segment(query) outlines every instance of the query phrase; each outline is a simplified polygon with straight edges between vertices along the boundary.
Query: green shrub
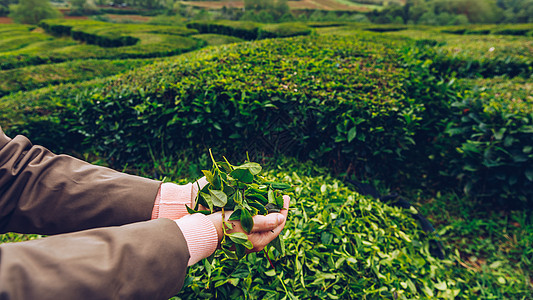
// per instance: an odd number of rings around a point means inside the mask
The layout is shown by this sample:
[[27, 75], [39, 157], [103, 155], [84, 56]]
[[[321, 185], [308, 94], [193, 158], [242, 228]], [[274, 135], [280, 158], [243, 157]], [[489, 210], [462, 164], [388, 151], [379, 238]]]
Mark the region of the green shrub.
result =
[[522, 79], [509, 80], [510, 79], [478, 80], [468, 84], [469, 88], [464, 90], [457, 102], [453, 103], [454, 115], [447, 131], [453, 140], [458, 143], [458, 157], [450, 162], [451, 173], [462, 181], [466, 193], [475, 198], [492, 200], [493, 203], [508, 206], [521, 206], [530, 205], [533, 198], [533, 112], [532, 101], [533, 90], [530, 82]]
[[280, 38], [297, 36], [302, 35], [308, 35], [311, 33], [311, 29], [303, 24], [293, 23], [284, 23], [280, 24], [270, 24], [261, 26], [258, 32], [258, 39], [269, 38]]
[[242, 42], [245, 41], [241, 39], [236, 37], [223, 35], [215, 34], [200, 34], [196, 35], [192, 35], [191, 37], [193, 38], [202, 40], [206, 42], [208, 46], [219, 45]]
[[[28, 27], [21, 27], [0, 32], [0, 37], [6, 36], [6, 40], [13, 41], [9, 45], [10, 51], [0, 52], [0, 69], [5, 70], [25, 66], [81, 59], [109, 59], [146, 58], [168, 56], [178, 54], [196, 49], [205, 45], [204, 41], [187, 37], [197, 31], [177, 26], [160, 26], [137, 24], [107, 24], [102, 22], [86, 20], [54, 20], [40, 22], [44, 29], [56, 35], [73, 35], [87, 44], [81, 44], [69, 38], [54, 38], [50, 35], [28, 31]], [[20, 37], [14, 36], [17, 29]], [[97, 45], [106, 46], [105, 48]]]
[[259, 27], [259, 24], [251, 22], [236, 21], [222, 20], [217, 21], [197, 21], [189, 22], [187, 25], [188, 28], [192, 28], [197, 30], [201, 33], [210, 33], [233, 36], [246, 40], [253, 40], [257, 39], [257, 35]]
[[110, 24], [98, 21], [78, 20], [44, 20], [39, 25], [49, 33], [60, 36], [63, 35], [71, 36], [73, 39], [103, 47], [118, 47], [135, 45], [141, 40], [133, 35], [137, 34], [146, 33], [176, 35], [180, 35], [184, 36], [196, 33], [194, 30], [187, 29], [183, 27], [167, 26], [152, 26], [140, 24]]
[[376, 26], [364, 27], [364, 30], [376, 32], [388, 32], [401, 31], [407, 29], [407, 27], [406, 26], [396, 25], [382, 25], [380, 26]]
[[447, 34], [442, 34], [421, 28], [420, 30], [408, 30], [397, 32], [390, 32], [384, 34], [399, 36], [406, 36], [418, 40], [423, 40], [428, 39], [437, 41], [435, 48], [436, 53], [429, 54], [426, 58], [434, 63], [434, 68], [442, 75], [447, 76], [454, 74], [459, 77], [475, 77], [479, 76], [488, 77], [505, 75], [511, 77], [520, 76], [528, 79], [533, 73], [533, 57], [530, 50], [533, 46], [533, 42], [530, 38], [518, 36], [474, 35], [466, 36]]
[[212, 263], [205, 261], [190, 268], [184, 288], [177, 296], [181, 299], [235, 299], [248, 297], [252, 299], [279, 299], [285, 297], [289, 299], [356, 299], [368, 297], [410, 299], [418, 297], [442, 298], [461, 293], [461, 280], [443, 274], [453, 263], [447, 260], [439, 261], [429, 254], [428, 238], [419, 229], [410, 212], [404, 212], [375, 200], [362, 197], [347, 188], [340, 182], [328, 176], [309, 177], [308, 173], [315, 173], [312, 166], [284, 167], [287, 171], [276, 170], [269, 175], [293, 184], [294, 192], [285, 232], [282, 233], [287, 253], [282, 255], [272, 249], [269, 254], [276, 269], [272, 269], [263, 253], [251, 254], [239, 262], [216, 258]]
[[[76, 99], [73, 123], [97, 152], [119, 164], [145, 159], [150, 147], [155, 151], [179, 151], [179, 147], [209, 147], [233, 149], [248, 149], [252, 152], [280, 152], [314, 158], [333, 163], [342, 168], [352, 163], [354, 167], [368, 172], [397, 175], [391, 171], [401, 163], [406, 151], [413, 148], [413, 139], [423, 107], [412, 100], [401, 86], [409, 75], [408, 70], [398, 66], [392, 50], [400, 45], [386, 46], [387, 40], [372, 41], [373, 37], [368, 35], [368, 42], [355, 38], [305, 38], [267, 41], [253, 44], [241, 44], [220, 50], [214, 49], [196, 54], [197, 59], [190, 61], [187, 55], [174, 63], [168, 62], [148, 67], [86, 90], [80, 95], [70, 95], [67, 99]], [[24, 95], [14, 95], [9, 102], [25, 102], [13, 99]], [[36, 99], [47, 98], [48, 91]], [[117, 125], [122, 129], [116, 133]], [[140, 126], [145, 123], [154, 126]]]
[[86, 80], [98, 77], [104, 77], [120, 73], [152, 62], [152, 60], [139, 60], [124, 60], [120, 61], [106, 60], [78, 60], [69, 62], [54, 64], [50, 64], [0, 71], [0, 97], [4, 96], [7, 94], [21, 90], [29, 90], [39, 88], [47, 85]]

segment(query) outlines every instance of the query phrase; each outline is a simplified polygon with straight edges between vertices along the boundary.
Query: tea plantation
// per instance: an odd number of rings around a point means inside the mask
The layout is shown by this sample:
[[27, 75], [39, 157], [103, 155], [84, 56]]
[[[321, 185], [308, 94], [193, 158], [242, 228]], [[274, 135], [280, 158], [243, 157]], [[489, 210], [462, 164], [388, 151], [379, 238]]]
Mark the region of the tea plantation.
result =
[[[533, 203], [533, 99], [532, 95], [533, 43], [530, 36], [533, 26], [497, 27], [402, 27], [337, 23], [300, 23], [269, 25], [223, 21], [189, 23], [187, 27], [114, 24], [92, 21], [45, 20], [39, 27], [0, 25], [0, 56], [0, 125], [9, 135], [24, 134], [57, 152], [66, 152], [91, 161], [147, 177], [182, 182], [195, 180], [208, 165], [207, 149], [236, 162], [245, 158], [246, 152], [269, 169], [268, 177], [290, 183], [293, 200], [284, 234], [285, 254], [270, 249], [274, 270], [263, 253], [251, 254], [237, 263], [220, 256], [210, 263], [206, 260], [190, 268], [186, 284], [175, 299], [278, 299], [445, 298], [524, 299], [533, 297], [532, 264], [533, 229], [531, 207]], [[347, 179], [369, 182], [385, 194], [397, 192], [415, 205], [402, 210], [390, 203], [359, 194]], [[425, 214], [437, 229], [432, 233], [423, 232], [414, 215]], [[9, 234], [0, 236], [2, 243], [36, 237]], [[445, 248], [442, 260], [433, 250], [439, 242]]]

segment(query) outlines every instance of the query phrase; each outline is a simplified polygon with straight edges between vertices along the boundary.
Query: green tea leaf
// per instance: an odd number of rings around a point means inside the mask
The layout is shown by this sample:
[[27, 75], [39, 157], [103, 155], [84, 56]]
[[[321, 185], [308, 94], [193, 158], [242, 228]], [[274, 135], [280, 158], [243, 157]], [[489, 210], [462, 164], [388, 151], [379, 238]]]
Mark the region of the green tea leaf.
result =
[[347, 140], [349, 144], [356, 136], [356, 127], [352, 127], [348, 132], [347, 136]]
[[236, 254], [232, 251], [222, 248], [222, 251], [225, 253], [228, 258], [233, 259], [237, 259], [237, 258]]
[[230, 176], [239, 181], [246, 183], [252, 183], [254, 178], [254, 177], [250, 171], [251, 170], [245, 169], [234, 169], [230, 174]]
[[277, 182], [266, 182], [266, 184], [269, 184], [273, 189], [282, 190], [290, 188], [291, 186], [290, 184]]
[[248, 238], [246, 234], [241, 232], [236, 232], [238, 233], [231, 233], [226, 235], [235, 243], [238, 244], [243, 244], [247, 242], [248, 240]]
[[268, 203], [276, 204], [276, 201], [274, 191], [271, 189], [269, 189], [268, 192]]
[[237, 191], [234, 195], [234, 199], [235, 203], [240, 204], [244, 203], [243, 202], [242, 192], [241, 191]]
[[258, 210], [258, 214], [262, 215], [266, 215], [268, 212], [264, 205], [260, 204], [262, 203], [252, 202], [247, 203], [252, 207]]
[[238, 260], [244, 257], [246, 253], [246, 247], [244, 245], [240, 244], [236, 244], [235, 247], [235, 252]]
[[274, 194], [276, 194], [275, 196], [276, 204], [280, 209], [283, 208], [284, 204], [284, 202], [283, 195], [281, 193], [277, 192]]
[[210, 213], [212, 212], [205, 210], [195, 210], [186, 205], [185, 205], [187, 210], [189, 214], [200, 213], [206, 215], [212, 214]]
[[214, 180], [214, 175], [208, 170], [202, 170], [202, 172], [206, 178], [206, 179], [209, 183], [213, 184]]
[[278, 236], [275, 239], [270, 242], [269, 245], [273, 246], [273, 247], [283, 255], [284, 255], [284, 245], [278, 234]]
[[242, 211], [241, 209], [240, 219], [241, 225], [244, 230], [248, 233], [250, 233], [253, 227], [253, 223], [254, 224], [252, 216], [248, 210], [244, 209]]
[[239, 166], [235, 167], [235, 169], [247, 169], [253, 175], [257, 175], [261, 172], [262, 168], [258, 163], [249, 162]]
[[261, 203], [263, 204], [267, 204], [268, 202], [268, 200], [262, 195], [254, 193], [254, 194], [247, 195], [248, 200], [249, 199], [253, 199], [256, 200]]
[[210, 195], [211, 195], [210, 199], [212, 203], [216, 206], [220, 207], [224, 207], [226, 205], [227, 201], [227, 196], [223, 191], [219, 190], [210, 190]]
[[228, 220], [231, 221], [240, 221], [241, 215], [242, 210], [240, 208], [233, 211], [233, 212], [230, 216]]

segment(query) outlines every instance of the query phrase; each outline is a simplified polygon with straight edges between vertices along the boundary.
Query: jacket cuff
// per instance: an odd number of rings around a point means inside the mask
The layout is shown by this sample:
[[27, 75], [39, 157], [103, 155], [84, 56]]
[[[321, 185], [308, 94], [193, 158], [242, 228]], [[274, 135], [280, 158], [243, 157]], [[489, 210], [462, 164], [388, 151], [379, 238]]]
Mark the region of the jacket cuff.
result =
[[192, 208], [193, 203], [192, 192], [192, 184], [190, 183], [186, 185], [179, 185], [171, 183], [163, 183], [160, 188], [154, 203], [154, 206], [152, 212], [152, 219], [162, 218], [166, 218], [174, 220], [182, 217], [188, 215], [188, 212], [185, 206], [186, 205]]
[[190, 255], [188, 266], [191, 266], [200, 261], [201, 259], [209, 257], [217, 249], [218, 243], [218, 233], [212, 221], [203, 214], [198, 213], [196, 214], [188, 215], [180, 219], [175, 221], [179, 227], [187, 243]]

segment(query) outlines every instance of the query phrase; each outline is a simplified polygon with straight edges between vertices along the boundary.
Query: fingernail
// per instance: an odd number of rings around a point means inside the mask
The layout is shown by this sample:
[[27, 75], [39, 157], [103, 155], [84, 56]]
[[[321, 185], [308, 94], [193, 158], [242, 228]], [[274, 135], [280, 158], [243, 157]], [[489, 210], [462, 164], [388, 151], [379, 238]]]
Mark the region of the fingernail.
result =
[[285, 216], [284, 216], [280, 214], [279, 214], [277, 218], [278, 218], [278, 224], [280, 224], [284, 222], [285, 220]]

